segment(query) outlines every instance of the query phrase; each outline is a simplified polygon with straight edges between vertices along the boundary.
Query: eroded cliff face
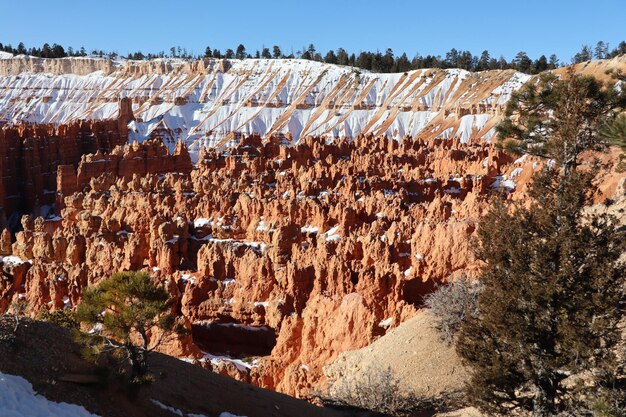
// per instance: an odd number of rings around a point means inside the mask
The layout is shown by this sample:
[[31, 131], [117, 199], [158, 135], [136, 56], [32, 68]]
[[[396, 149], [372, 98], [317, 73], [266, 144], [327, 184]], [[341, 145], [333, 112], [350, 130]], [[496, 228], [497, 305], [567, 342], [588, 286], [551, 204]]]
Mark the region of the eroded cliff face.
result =
[[132, 109], [137, 119], [130, 126], [131, 139], [162, 138], [171, 152], [179, 138], [186, 143], [195, 162], [204, 146], [218, 147], [235, 144], [241, 134], [280, 135], [295, 143], [309, 135], [329, 138], [354, 137], [360, 134], [385, 135], [399, 139], [406, 135], [420, 135], [424, 138], [456, 138], [465, 144], [491, 137], [496, 120], [511, 93], [531, 77], [511, 70], [475, 73], [459, 70], [426, 69], [396, 74], [375, 74], [351, 68], [302, 60], [213, 60], [185, 61], [166, 59], [147, 61], [129, 61], [113, 62], [101, 59], [75, 58], [51, 60], [21, 57], [0, 60], [0, 122], [65, 123], [83, 119], [114, 119], [119, 115], [117, 102], [121, 96], [132, 100]]
[[[466, 145], [450, 141], [390, 140], [384, 137], [362, 136], [353, 141], [340, 140], [328, 145], [321, 138], [308, 138], [292, 148], [279, 145], [280, 138], [263, 143], [258, 137], [244, 138], [235, 149], [204, 151], [195, 169], [181, 141], [171, 155], [159, 140], [117, 147], [111, 153], [82, 156], [77, 169], [72, 165], [59, 165], [57, 176], [60, 217], [51, 219], [25, 217], [13, 243], [7, 231], [0, 237], [0, 250], [4, 258], [2, 286], [2, 309], [12, 300], [25, 299], [33, 312], [77, 305], [83, 287], [95, 284], [117, 270], [146, 269], [165, 283], [177, 301], [176, 312], [187, 320], [192, 336], [166, 348], [169, 353], [187, 357], [249, 382], [299, 396], [324, 382], [322, 368], [346, 350], [361, 348], [417, 312], [423, 298], [436, 284], [477, 269], [469, 239], [496, 183], [504, 184], [515, 195], [538, 166], [527, 158], [516, 162], [490, 145]], [[253, 365], [213, 356], [240, 358], [261, 356]]]
[[93, 153], [97, 151], [107, 152], [117, 146], [126, 142], [128, 136], [119, 134], [119, 125], [117, 121], [86, 121], [84, 122], [74, 122], [68, 125], [21, 125], [0, 129], [0, 205], [2, 212], [0, 216], [0, 227], [7, 227], [14, 231], [18, 228], [21, 214], [30, 214], [47, 217], [55, 214], [54, 206], [56, 194], [57, 168], [61, 165], [77, 166], [82, 155]]
[[[19, 212], [16, 201], [35, 215], [22, 217], [14, 235], [6, 229], [0, 236], [0, 312], [13, 300], [26, 300], [32, 310], [70, 308], [80, 302], [82, 290], [121, 270], [146, 269], [165, 284], [176, 301], [175, 312], [185, 319], [191, 334], [165, 347], [165, 351], [252, 383], [300, 396], [324, 383], [322, 367], [334, 361], [341, 352], [363, 347], [416, 313], [424, 297], [435, 285], [465, 273], [472, 275], [480, 268], [473, 256], [471, 239], [496, 187], [504, 189], [510, 198], [524, 198], [527, 181], [543, 162], [526, 157], [514, 161], [486, 141], [510, 92], [526, 80], [512, 71], [471, 74], [460, 71], [423, 70], [404, 74], [376, 75], [307, 61], [154, 61], [121, 65], [84, 76], [73, 74], [55, 76], [38, 72], [16, 75], [0, 60], [8, 75], [0, 78], [0, 117], [7, 121], [71, 122], [67, 125], [23, 125], [0, 130], [3, 182], [0, 192], [5, 211]], [[615, 156], [607, 155], [601, 183], [602, 196], [612, 196], [620, 177], [612, 172]], [[56, 215], [37, 217], [36, 208], [54, 204]], [[142, 141], [125, 146], [126, 136]], [[245, 133], [258, 131], [265, 137]]]

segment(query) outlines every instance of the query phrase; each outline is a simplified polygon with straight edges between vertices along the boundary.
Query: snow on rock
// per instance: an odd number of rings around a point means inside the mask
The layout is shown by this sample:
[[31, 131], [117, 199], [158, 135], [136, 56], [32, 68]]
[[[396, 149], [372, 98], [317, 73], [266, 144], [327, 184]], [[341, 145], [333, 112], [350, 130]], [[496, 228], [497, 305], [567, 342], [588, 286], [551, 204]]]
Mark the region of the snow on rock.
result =
[[[179, 136], [185, 141], [194, 160], [202, 147], [218, 147], [236, 143], [239, 134], [288, 135], [296, 142], [307, 135], [323, 136], [330, 139], [365, 134], [384, 135], [398, 139], [406, 135], [424, 134], [429, 138], [455, 138], [465, 143], [478, 139], [489, 140], [493, 133], [496, 109], [501, 109], [512, 93], [528, 80], [530, 76], [512, 71], [472, 73], [456, 69], [423, 69], [397, 74], [377, 74], [355, 68], [297, 59], [271, 60], [258, 59], [185, 61], [169, 59], [146, 61], [122, 61], [117, 63], [89, 58], [57, 60], [58, 65], [45, 60], [29, 58], [32, 68], [26, 65], [26, 58], [5, 57], [0, 67], [0, 94], [0, 114], [6, 122], [67, 123], [74, 120], [114, 118], [118, 116], [118, 98], [127, 97], [133, 99], [133, 111], [137, 119], [129, 123], [130, 140], [141, 141], [157, 134], [172, 151]], [[66, 70], [52, 73], [32, 72], [58, 67]], [[85, 73], [90, 68], [98, 71]]]
[[31, 384], [24, 378], [17, 376], [0, 373], [0, 416], [5, 417], [99, 417], [96, 415], [88, 412], [84, 407], [72, 404], [53, 402], [38, 394], [34, 391]]
[[14, 255], [8, 256], [0, 257], [0, 258], [3, 263], [7, 265], [19, 265], [25, 263], [18, 256], [14, 256], [12, 256]]
[[341, 236], [338, 232], [339, 228], [339, 226], [334, 226], [322, 235], [325, 236], [325, 241], [336, 241], [340, 240]]
[[152, 402], [160, 408], [170, 412], [175, 415], [182, 417], [184, 417], [184, 413], [180, 410], [173, 407], [168, 406], [157, 400], [153, 399], [151, 399]]

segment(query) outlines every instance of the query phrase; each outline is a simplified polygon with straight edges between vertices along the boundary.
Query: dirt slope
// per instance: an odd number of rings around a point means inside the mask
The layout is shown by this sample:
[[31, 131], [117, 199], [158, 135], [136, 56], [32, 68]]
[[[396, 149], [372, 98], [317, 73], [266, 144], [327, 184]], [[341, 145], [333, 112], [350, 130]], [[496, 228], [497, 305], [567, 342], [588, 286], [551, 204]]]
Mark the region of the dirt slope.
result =
[[413, 318], [405, 322], [365, 348], [341, 354], [334, 363], [323, 369], [329, 381], [341, 383], [348, 378], [361, 378], [372, 366], [389, 367], [406, 390], [411, 391], [418, 397], [434, 398], [461, 390], [468, 377], [468, 372], [463, 366], [453, 347], [441, 342], [433, 326], [433, 318], [426, 313], [420, 313]]
[[[73, 342], [70, 331], [45, 322], [29, 321], [19, 327], [15, 344], [0, 340], [0, 372], [22, 376], [32, 383], [35, 390], [51, 400], [80, 404], [92, 412], [104, 417], [170, 417], [176, 415], [155, 405], [153, 399], [183, 412], [185, 417], [194, 414], [216, 417], [223, 412], [229, 412], [238, 416], [258, 417], [330, 417], [346, 415], [327, 409], [323, 409], [285, 395], [244, 384], [168, 356], [157, 354], [152, 358], [151, 367], [157, 377], [154, 383], [143, 388], [133, 397], [119, 380], [112, 378], [103, 385], [82, 385], [61, 381], [68, 374], [94, 375], [94, 367], [82, 359], [79, 346]], [[7, 326], [12, 326], [12, 319], [2, 316], [0, 320], [0, 335], [7, 334]]]

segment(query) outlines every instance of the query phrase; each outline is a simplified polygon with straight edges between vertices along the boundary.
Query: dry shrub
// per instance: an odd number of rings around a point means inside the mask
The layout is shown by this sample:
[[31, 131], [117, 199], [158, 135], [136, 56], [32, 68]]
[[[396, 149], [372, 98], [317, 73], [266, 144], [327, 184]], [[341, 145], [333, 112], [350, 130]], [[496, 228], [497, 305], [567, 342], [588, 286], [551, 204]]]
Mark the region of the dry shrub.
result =
[[481, 290], [481, 286], [479, 282], [471, 279], [466, 276], [463, 276], [447, 285], [438, 287], [437, 290], [427, 296], [424, 301], [426, 306], [429, 308], [429, 313], [434, 317], [436, 322], [435, 327], [443, 341], [448, 344], [452, 343], [462, 324], [469, 317], [476, 317], [478, 314], [478, 296]]

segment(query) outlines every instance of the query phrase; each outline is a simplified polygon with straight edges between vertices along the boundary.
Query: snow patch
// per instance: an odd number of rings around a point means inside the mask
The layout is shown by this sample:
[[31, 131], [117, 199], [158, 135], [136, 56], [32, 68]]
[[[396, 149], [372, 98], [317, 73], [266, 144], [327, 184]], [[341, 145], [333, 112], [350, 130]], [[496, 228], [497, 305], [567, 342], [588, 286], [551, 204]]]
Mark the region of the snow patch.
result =
[[53, 402], [38, 394], [34, 391], [32, 385], [25, 379], [21, 377], [2, 373], [0, 373], [0, 415], [4, 417], [100, 417], [96, 415], [88, 412], [84, 407], [73, 404]]

